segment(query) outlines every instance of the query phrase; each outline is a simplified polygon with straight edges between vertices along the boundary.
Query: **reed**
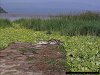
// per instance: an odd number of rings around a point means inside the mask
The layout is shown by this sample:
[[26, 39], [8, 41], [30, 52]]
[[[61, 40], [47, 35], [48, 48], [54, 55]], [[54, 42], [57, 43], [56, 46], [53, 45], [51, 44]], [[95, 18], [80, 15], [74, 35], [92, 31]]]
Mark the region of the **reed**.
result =
[[7, 27], [11, 27], [16, 28], [18, 25], [18, 28], [21, 28], [32, 29], [36, 31], [46, 31], [48, 35], [49, 34], [52, 34], [54, 32], [60, 33], [62, 35], [72, 36], [83, 35], [99, 36], [100, 36], [100, 15], [96, 13], [91, 12], [87, 12], [82, 14], [76, 15], [63, 15], [55, 16], [51, 16], [45, 19], [46, 18], [40, 18], [24, 19], [20, 19], [12, 22], [6, 19], [0, 19], [0, 27], [4, 28]]
[[47, 31], [47, 33], [58, 32], [62, 35], [67, 35], [71, 36], [80, 35], [89, 35], [96, 36], [100, 36], [100, 18], [99, 14], [94, 13], [90, 12], [86, 12], [88, 13], [84, 13], [79, 15], [67, 15], [67, 16], [65, 15], [50, 17], [47, 19], [40, 19], [42, 18], [38, 19], [40, 18], [36, 19], [35, 18], [33, 19], [22, 19], [14, 21], [14, 23], [20, 24], [20, 26], [28, 29], [32, 29], [38, 31]]

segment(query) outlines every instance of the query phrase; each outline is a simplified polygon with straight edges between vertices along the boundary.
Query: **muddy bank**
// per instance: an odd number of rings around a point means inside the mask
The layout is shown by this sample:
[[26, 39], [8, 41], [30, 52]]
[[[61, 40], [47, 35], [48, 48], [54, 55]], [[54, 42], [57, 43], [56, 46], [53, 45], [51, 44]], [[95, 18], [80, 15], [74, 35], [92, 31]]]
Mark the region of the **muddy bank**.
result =
[[0, 75], [67, 75], [65, 74], [66, 70], [65, 64], [66, 60], [66, 54], [63, 46], [59, 43], [57, 42], [59, 41], [52, 40], [51, 42], [51, 40], [48, 42], [43, 42], [43, 41], [36, 44], [29, 43], [25, 43], [19, 42], [9, 44], [9, 46], [5, 49], [1, 51], [0, 52]]

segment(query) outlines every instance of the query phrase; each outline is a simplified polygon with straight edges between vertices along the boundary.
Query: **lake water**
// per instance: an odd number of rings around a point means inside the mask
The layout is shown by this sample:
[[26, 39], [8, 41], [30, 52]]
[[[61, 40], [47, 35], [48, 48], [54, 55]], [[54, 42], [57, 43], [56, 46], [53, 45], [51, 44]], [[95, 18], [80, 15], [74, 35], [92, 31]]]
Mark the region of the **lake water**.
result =
[[24, 13], [29, 14], [56, 14], [60, 13], [73, 12], [88, 10], [93, 11], [100, 11], [100, 0], [0, 0], [0, 6], [5, 9], [8, 13], [22, 13], [26, 14]]
[[13, 13], [14, 14], [23, 14], [38, 15], [53, 15], [62, 14], [71, 13], [69, 12], [75, 13], [85, 11], [87, 10], [92, 11], [100, 12], [100, 0], [0, 0], [0, 6], [6, 11], [11, 14]]

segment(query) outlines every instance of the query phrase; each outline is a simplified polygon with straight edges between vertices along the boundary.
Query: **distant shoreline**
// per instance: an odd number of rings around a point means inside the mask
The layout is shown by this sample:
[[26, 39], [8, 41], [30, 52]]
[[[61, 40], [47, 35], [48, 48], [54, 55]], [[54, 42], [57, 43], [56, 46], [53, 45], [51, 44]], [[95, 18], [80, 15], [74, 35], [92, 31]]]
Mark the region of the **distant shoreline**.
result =
[[86, 11], [87, 12], [74, 13], [69, 13], [55, 14], [44, 14], [46, 15], [40, 14], [22, 14], [8, 13], [0, 13], [0, 19], [8, 19], [12, 21], [20, 19], [28, 19], [35, 18], [44, 19], [48, 19], [50, 17], [54, 17], [65, 16], [69, 16], [69, 15], [73, 16], [77, 16], [81, 14], [83, 14], [89, 12], [91, 13], [98, 14], [100, 15], [100, 12], [96, 12]]

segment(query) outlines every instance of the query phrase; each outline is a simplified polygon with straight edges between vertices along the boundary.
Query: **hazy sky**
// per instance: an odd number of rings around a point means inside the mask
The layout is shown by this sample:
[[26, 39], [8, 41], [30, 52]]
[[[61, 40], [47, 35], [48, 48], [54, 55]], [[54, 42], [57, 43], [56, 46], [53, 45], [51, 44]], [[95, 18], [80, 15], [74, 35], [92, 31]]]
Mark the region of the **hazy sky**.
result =
[[100, 11], [100, 0], [0, 0], [0, 4], [3, 8], [9, 12], [45, 12], [49, 11], [47, 12], [53, 11], [51, 12], [56, 11], [64, 11], [71, 10], [71, 11], [75, 10], [73, 11], [78, 10], [87, 10], [96, 11]]

